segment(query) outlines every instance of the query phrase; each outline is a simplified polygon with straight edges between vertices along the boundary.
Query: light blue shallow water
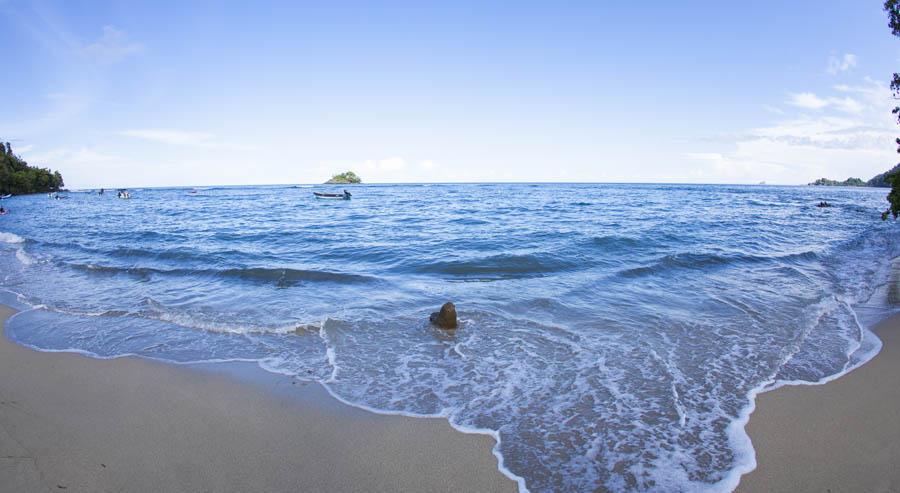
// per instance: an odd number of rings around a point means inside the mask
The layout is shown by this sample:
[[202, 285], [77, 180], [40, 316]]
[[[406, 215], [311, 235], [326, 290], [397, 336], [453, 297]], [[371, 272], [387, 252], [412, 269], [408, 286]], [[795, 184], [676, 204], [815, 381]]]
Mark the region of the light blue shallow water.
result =
[[[898, 226], [878, 219], [885, 190], [718, 186], [594, 185], [515, 185], [355, 186], [352, 201], [315, 201], [308, 187], [208, 188], [194, 196], [181, 189], [136, 189], [131, 200], [73, 192], [66, 201], [42, 196], [17, 197], [3, 202], [13, 213], [0, 218], [0, 287], [33, 309], [11, 319], [7, 331], [17, 342], [45, 350], [78, 350], [102, 357], [135, 354], [178, 362], [220, 360], [255, 360], [266, 370], [319, 380], [344, 401], [381, 411], [447, 416], [456, 427], [492, 431], [499, 439], [504, 471], [521, 477], [532, 491], [655, 490], [730, 489], [754, 460], [742, 425], [755, 390], [780, 381], [818, 381], [846, 370], [877, 351], [878, 343], [859, 323], [852, 306], [866, 301], [886, 278], [890, 259], [898, 254]], [[447, 299], [456, 302], [463, 326], [453, 334], [430, 328], [427, 315]], [[815, 208], [820, 199], [829, 199], [834, 208]]]

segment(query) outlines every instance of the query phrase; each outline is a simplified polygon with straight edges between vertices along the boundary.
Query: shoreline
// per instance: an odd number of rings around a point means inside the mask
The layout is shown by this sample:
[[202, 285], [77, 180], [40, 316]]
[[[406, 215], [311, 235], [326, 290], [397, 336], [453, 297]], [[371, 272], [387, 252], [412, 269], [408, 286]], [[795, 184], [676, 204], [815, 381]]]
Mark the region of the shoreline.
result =
[[900, 482], [900, 468], [895, 467], [900, 455], [900, 314], [894, 314], [876, 324], [872, 330], [882, 343], [880, 351], [873, 357], [852, 371], [821, 384], [801, 385], [790, 384], [756, 394], [754, 408], [745, 427], [755, 453], [755, 468], [741, 476], [735, 492], [779, 491], [893, 491]]
[[[372, 413], [337, 401], [320, 384], [267, 373], [251, 364], [173, 365], [132, 356], [106, 360], [69, 353], [45, 353], [21, 346], [6, 338], [5, 329], [0, 341], [0, 484], [16, 492], [66, 488], [70, 491], [147, 490], [281, 491], [302, 489], [324, 491], [517, 491], [518, 484], [502, 474], [493, 451], [495, 440], [488, 435], [461, 433], [442, 418], [416, 418]], [[0, 304], [0, 325], [16, 311]]]
[[[59, 485], [77, 491], [118, 489], [124, 486], [168, 484], [177, 489], [206, 488], [212, 479], [218, 490], [257, 488], [259, 484], [347, 491], [459, 491], [526, 491], [520, 481], [505, 474], [493, 435], [453, 427], [446, 418], [381, 412], [345, 402], [320, 384], [268, 372], [249, 362], [175, 364], [133, 356], [99, 359], [75, 352], [45, 352], [17, 344], [7, 337], [4, 322], [18, 311], [0, 303], [0, 473], [0, 484], [14, 484], [17, 492], [56, 487], [47, 478], [60, 477]], [[871, 328], [882, 344], [880, 351], [856, 369], [819, 384], [789, 384], [755, 394], [753, 409], [743, 427], [752, 444], [754, 469], [740, 474], [734, 491], [894, 491], [889, 488], [900, 483], [900, 473], [893, 466], [900, 454], [900, 314], [891, 315]], [[121, 409], [110, 411], [103, 404], [119, 399], [114, 390], [101, 391], [97, 387], [142, 385], [150, 383], [181, 394], [181, 398], [152, 403], [161, 395], [128, 396], [130, 406], [187, 404], [191, 410], [179, 410], [160, 424], [174, 420], [179, 433], [202, 442], [216, 442], [211, 429], [225, 424], [222, 419], [202, 425], [196, 423], [227, 394], [230, 406], [246, 398], [255, 402], [251, 409], [225, 406], [227, 411], [250, 421], [261, 408], [265, 415], [291, 410], [291, 419], [257, 423], [290, 443], [286, 444], [255, 443], [226, 447], [227, 462], [253, 450], [267, 457], [278, 449], [281, 462], [308, 462], [311, 455], [350, 455], [355, 469], [313, 458], [315, 465], [329, 470], [317, 475], [298, 464], [274, 472], [239, 460], [223, 468], [222, 460], [195, 454], [189, 463], [194, 475], [186, 478], [175, 463], [147, 464], [147, 454], [155, 458], [181, 454], [160, 442], [159, 430], [111, 430], [104, 439], [84, 439], [91, 429], [77, 426], [89, 421], [125, 419], [130, 423], [138, 421]], [[83, 391], [91, 395], [100, 393], [112, 399], [96, 399], [76, 416], [64, 414], [62, 430], [80, 443], [58, 447], [52, 434], [22, 439], [20, 429], [29, 434], [47, 425], [9, 417], [19, 412], [37, 418], [45, 411], [66, 408], [65, 395]], [[117, 451], [123, 438], [133, 439], [118, 476], [107, 471], [109, 462], [101, 463], [102, 475], [83, 467], [83, 447], [91, 449], [97, 457], [104, 455], [104, 445]], [[302, 431], [289, 428], [287, 421], [313, 423], [322, 439], [309, 441]], [[51, 403], [22, 408], [29, 392], [48, 390]], [[58, 372], [74, 372], [62, 393]], [[250, 483], [233, 482], [235, 465], [244, 472], [241, 479]], [[210, 394], [210, 385], [215, 402], [197, 402], [197, 396]], [[78, 378], [86, 372], [100, 380], [89, 384]], [[373, 426], [378, 436], [358, 442]], [[420, 463], [425, 449], [434, 455], [427, 464]], [[174, 443], [185, 439], [167, 430]]]

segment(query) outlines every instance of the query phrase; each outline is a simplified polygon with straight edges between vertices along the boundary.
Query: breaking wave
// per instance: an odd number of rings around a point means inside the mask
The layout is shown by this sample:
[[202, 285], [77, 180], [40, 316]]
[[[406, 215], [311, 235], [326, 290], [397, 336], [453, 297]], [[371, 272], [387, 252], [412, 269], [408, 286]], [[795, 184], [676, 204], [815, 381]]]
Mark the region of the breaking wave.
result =
[[[132, 202], [91, 194], [72, 195], [66, 205], [20, 196], [15, 218], [0, 235], [0, 297], [25, 309], [6, 326], [11, 338], [42, 351], [75, 351], [101, 358], [135, 355], [175, 362], [251, 360], [268, 371], [319, 381], [341, 401], [377, 412], [446, 417], [456, 428], [494, 435], [503, 472], [531, 491], [720, 491], [732, 489], [753, 463], [753, 449], [743, 429], [757, 392], [787, 383], [821, 383], [857, 367], [878, 351], [879, 343], [858, 314], [858, 304], [876, 305], [891, 259], [900, 254], [897, 227], [877, 220], [883, 193], [866, 189], [829, 189], [830, 210], [816, 209], [818, 190], [801, 187], [480, 184], [417, 186], [361, 186], [340, 206], [316, 202], [309, 193], [282, 187], [210, 187], [204, 196], [191, 198], [181, 189], [146, 189]], [[458, 305], [460, 329], [444, 333], [428, 325], [428, 314], [449, 298]]]

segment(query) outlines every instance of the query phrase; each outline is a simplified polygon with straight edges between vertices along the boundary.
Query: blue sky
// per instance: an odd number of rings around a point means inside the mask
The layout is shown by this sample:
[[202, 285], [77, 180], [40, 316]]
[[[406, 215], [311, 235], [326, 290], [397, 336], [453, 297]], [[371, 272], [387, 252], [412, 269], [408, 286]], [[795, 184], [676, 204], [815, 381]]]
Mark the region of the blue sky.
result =
[[335, 172], [353, 168], [368, 182], [445, 181], [563, 181], [767, 183], [801, 184], [822, 176], [868, 178], [897, 162], [888, 79], [900, 66], [900, 41], [890, 35], [880, 1], [704, 2], [258, 2], [19, 1], [0, 0], [0, 45], [5, 69], [0, 81], [0, 135], [31, 163], [60, 169], [71, 188], [91, 187], [320, 182]]

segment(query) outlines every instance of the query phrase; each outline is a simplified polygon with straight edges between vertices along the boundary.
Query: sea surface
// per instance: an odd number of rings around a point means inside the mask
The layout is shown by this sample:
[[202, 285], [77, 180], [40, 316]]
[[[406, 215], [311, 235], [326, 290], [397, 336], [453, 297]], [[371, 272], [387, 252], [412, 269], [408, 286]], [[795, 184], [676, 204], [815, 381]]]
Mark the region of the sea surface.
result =
[[[134, 189], [130, 200], [118, 200], [114, 193], [69, 193], [63, 201], [36, 194], [2, 201], [11, 213], [0, 218], [0, 300], [28, 309], [8, 322], [9, 337], [27, 346], [48, 351], [77, 351], [104, 358], [133, 354], [175, 362], [252, 360], [268, 371], [319, 381], [338, 399], [373, 411], [447, 417], [456, 428], [494, 434], [502, 470], [530, 491], [718, 491], [729, 490], [754, 463], [753, 448], [743, 429], [757, 391], [786, 383], [823, 382], [867, 360], [881, 347], [856, 310], [877, 305], [874, 294], [887, 282], [891, 259], [900, 253], [900, 226], [879, 219], [887, 190], [804, 187], [568, 184], [354, 185], [352, 201], [314, 200], [312, 190], [339, 191], [328, 186], [209, 187], [191, 195], [187, 189]], [[462, 327], [450, 333], [428, 325], [428, 314], [450, 299], [456, 304]], [[821, 199], [834, 206], [816, 208]]]

